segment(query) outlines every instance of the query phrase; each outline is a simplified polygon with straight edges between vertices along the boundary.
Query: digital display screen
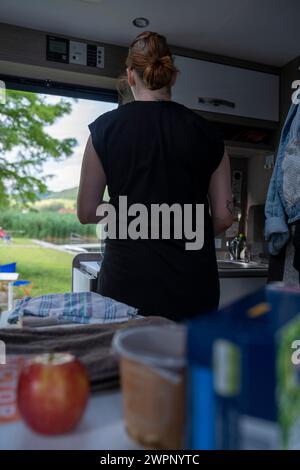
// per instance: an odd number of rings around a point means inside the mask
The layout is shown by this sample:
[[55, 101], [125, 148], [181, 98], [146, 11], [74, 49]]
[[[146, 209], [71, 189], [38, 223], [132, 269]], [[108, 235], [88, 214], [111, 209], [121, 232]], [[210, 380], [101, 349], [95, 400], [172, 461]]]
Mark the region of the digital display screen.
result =
[[52, 40], [50, 38], [49, 43], [49, 51], [55, 53], [62, 54], [66, 54], [67, 52], [67, 43], [66, 41]]

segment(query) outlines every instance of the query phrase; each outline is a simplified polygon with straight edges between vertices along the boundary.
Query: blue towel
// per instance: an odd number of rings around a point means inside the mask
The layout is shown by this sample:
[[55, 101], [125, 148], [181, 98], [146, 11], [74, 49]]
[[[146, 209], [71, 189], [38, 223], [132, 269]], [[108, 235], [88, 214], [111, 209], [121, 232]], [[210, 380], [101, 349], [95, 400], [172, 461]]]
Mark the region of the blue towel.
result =
[[26, 297], [17, 302], [15, 309], [11, 311], [8, 317], [8, 323], [13, 324], [17, 323], [23, 317], [28, 317], [51, 318], [59, 323], [69, 323], [92, 324], [122, 322], [133, 318], [137, 316], [138, 310], [125, 304], [93, 292], [81, 292], [78, 293], [50, 294], [32, 298]]

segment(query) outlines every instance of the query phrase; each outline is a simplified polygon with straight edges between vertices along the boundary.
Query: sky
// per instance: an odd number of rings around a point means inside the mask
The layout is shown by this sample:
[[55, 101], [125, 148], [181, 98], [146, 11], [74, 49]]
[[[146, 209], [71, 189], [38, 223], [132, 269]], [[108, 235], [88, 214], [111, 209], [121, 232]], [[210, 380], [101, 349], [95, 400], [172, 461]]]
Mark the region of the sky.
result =
[[[60, 162], [49, 160], [43, 167], [43, 174], [46, 175], [52, 174], [53, 178], [47, 180], [48, 190], [55, 191], [59, 191], [78, 186], [82, 159], [86, 142], [88, 138], [89, 134], [88, 124], [92, 122], [100, 115], [117, 107], [117, 104], [80, 99], [75, 102], [71, 99], [72, 105], [72, 112], [58, 120], [54, 125], [47, 127], [46, 131], [50, 135], [58, 139], [69, 138], [77, 138], [78, 144], [73, 150], [73, 155]], [[60, 99], [60, 97], [47, 95], [47, 102], [53, 103]], [[64, 98], [66, 101], [70, 98]]]

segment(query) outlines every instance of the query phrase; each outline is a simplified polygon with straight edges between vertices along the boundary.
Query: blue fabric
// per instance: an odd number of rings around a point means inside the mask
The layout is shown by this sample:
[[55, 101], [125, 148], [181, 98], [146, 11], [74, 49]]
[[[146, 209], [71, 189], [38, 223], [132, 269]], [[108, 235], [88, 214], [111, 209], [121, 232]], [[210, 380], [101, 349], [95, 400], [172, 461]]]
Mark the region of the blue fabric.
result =
[[6, 264], [4, 265], [0, 265], [0, 272], [4, 272], [9, 273], [16, 272], [16, 264], [15, 262], [13, 263]]
[[268, 191], [265, 209], [266, 222], [265, 225], [265, 237], [269, 242], [268, 246], [270, 254], [277, 255], [290, 239], [290, 236], [288, 224], [292, 223], [300, 219], [300, 108], [298, 104], [292, 104], [285, 122], [282, 132], [275, 165]]
[[100, 323], [109, 323], [125, 321], [131, 318], [137, 317], [138, 312], [136, 308], [130, 306], [93, 292], [81, 292], [79, 293], [49, 294], [33, 298], [26, 297], [19, 301], [9, 315], [8, 322], [12, 324], [17, 323], [23, 316], [56, 318], [58, 322], [65, 322], [66, 320], [71, 323], [91, 324]]
[[18, 280], [14, 282], [13, 285], [17, 287], [22, 286], [28, 285], [31, 284], [31, 281], [23, 280]]

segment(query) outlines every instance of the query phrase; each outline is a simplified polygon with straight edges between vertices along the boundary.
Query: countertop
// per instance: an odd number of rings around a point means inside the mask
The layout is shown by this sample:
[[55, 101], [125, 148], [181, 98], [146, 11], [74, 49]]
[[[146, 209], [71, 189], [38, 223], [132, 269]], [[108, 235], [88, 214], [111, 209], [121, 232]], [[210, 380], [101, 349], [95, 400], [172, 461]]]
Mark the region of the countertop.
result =
[[232, 264], [227, 260], [218, 260], [218, 270], [220, 278], [247, 278], [260, 277], [265, 278], [268, 274], [268, 264], [256, 262], [257, 263], [240, 263], [240, 266], [237, 262], [236, 266]]
[[218, 269], [220, 279], [221, 278], [246, 278], [261, 277], [266, 278], [268, 274], [268, 270], [267, 268], [263, 269], [240, 269], [236, 268], [238, 269]]
[[0, 450], [7, 450], [89, 450], [93, 449], [100, 450], [130, 450], [141, 449], [141, 447], [130, 438], [126, 432], [122, 412], [121, 393], [119, 389], [114, 391], [102, 392], [91, 396], [87, 409], [79, 426], [74, 432], [64, 435], [47, 437], [34, 433], [25, 425], [23, 421], [19, 421], [7, 424], [0, 424]]
[[[249, 263], [249, 267], [241, 267], [237, 265], [236, 267], [219, 267], [219, 278], [234, 278], [241, 277], [245, 278], [262, 277], [267, 277], [268, 271], [268, 264], [253, 263], [257, 266], [255, 267], [250, 267], [252, 263]], [[81, 262], [80, 264], [83, 270], [92, 276], [96, 278], [100, 269], [100, 264], [95, 261], [89, 261], [87, 262]], [[218, 260], [218, 262], [224, 262], [224, 260]], [[226, 262], [229, 260], [225, 260], [225, 264]]]

